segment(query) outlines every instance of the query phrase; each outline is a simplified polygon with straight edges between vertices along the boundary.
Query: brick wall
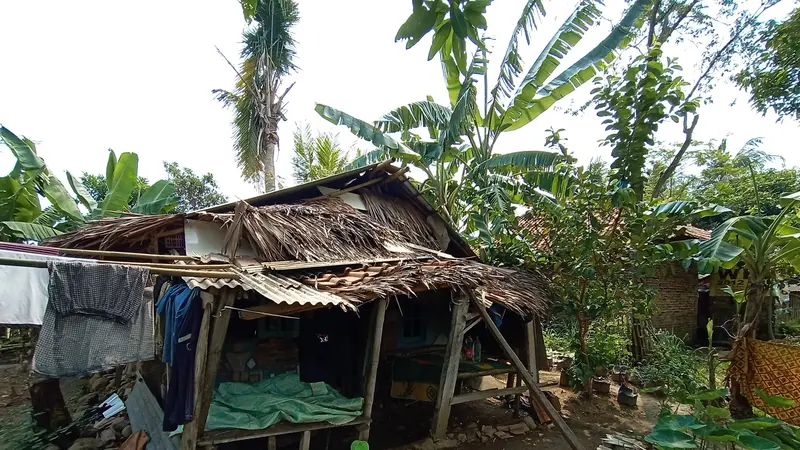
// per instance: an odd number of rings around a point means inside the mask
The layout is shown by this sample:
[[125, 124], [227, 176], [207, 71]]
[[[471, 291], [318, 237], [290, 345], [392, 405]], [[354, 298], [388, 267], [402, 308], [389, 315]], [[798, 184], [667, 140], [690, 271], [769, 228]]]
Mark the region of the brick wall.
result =
[[696, 269], [693, 267], [686, 271], [680, 265], [676, 264], [664, 269], [661, 276], [650, 280], [650, 284], [657, 288], [658, 292], [653, 302], [653, 308], [652, 325], [656, 328], [668, 330], [679, 336], [691, 341], [695, 338], [697, 326], [698, 298], [698, 275]]

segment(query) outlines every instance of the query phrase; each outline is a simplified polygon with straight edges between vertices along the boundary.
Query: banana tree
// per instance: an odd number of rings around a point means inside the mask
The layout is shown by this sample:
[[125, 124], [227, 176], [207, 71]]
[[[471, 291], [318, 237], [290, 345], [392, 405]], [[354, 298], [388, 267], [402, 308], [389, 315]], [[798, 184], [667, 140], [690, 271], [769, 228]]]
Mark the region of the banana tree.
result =
[[[68, 172], [66, 178], [76, 197], [72, 197], [60, 180], [50, 172], [42, 158], [37, 155], [35, 144], [29, 139], [19, 137], [5, 127], [0, 126], [0, 140], [16, 159], [15, 166], [9, 174], [0, 178], [0, 240], [27, 240], [40, 241], [57, 235], [83, 224], [87, 218], [114, 217], [127, 210], [142, 214], [157, 214], [166, 212], [174, 207], [174, 185], [161, 179], [143, 192], [134, 207], [128, 208], [127, 201], [136, 185], [138, 158], [135, 153], [123, 153], [119, 159], [111, 151], [107, 165], [108, 195], [99, 203], [93, 199], [83, 184]], [[78, 204], [85, 206], [88, 214], [84, 215]], [[43, 208], [42, 199], [51, 204]]]
[[755, 336], [762, 308], [771, 291], [771, 284], [777, 279], [777, 270], [784, 265], [790, 265], [796, 270], [800, 270], [800, 229], [791, 225], [791, 220], [800, 200], [800, 191], [782, 198], [780, 203], [782, 208], [779, 214], [773, 217], [740, 216], [729, 219], [713, 230], [711, 239], [700, 244], [701, 257], [698, 261], [701, 271], [710, 272], [717, 267], [730, 268], [740, 266], [747, 270], [748, 276], [748, 286], [745, 297], [744, 311], [737, 337]]
[[[528, 44], [537, 19], [545, 11], [541, 0], [528, 0], [513, 31], [494, 86], [491, 90], [484, 47], [475, 30], [486, 28], [483, 14], [489, 2], [475, 0], [460, 2], [454, 0], [448, 5], [441, 1], [415, 1], [413, 14], [398, 33], [398, 39], [409, 39], [409, 47], [415, 45], [428, 32], [435, 31], [430, 56], [440, 54], [450, 103], [449, 107], [434, 103], [431, 99], [399, 107], [371, 124], [327, 105], [317, 105], [316, 110], [323, 118], [337, 125], [345, 125], [357, 136], [375, 145], [376, 150], [355, 161], [355, 165], [391, 156], [418, 167], [428, 177], [421, 186], [442, 214], [456, 226], [468, 224], [475, 212], [485, 217], [494, 216], [484, 211], [470, 211], [469, 205], [481, 204], [505, 209], [513, 202], [515, 182], [544, 180], [564, 158], [562, 154], [540, 151], [523, 151], [495, 154], [495, 145], [502, 132], [522, 128], [561, 99], [592, 78], [614, 58], [614, 51], [626, 45], [648, 1], [636, 0], [608, 36], [576, 62], [556, 75], [557, 68], [601, 15], [594, 2], [583, 1], [563, 23], [522, 78], [524, 68], [519, 52], [519, 39], [523, 34]], [[471, 60], [467, 63], [465, 37], [478, 47]], [[423, 138], [411, 131], [427, 127], [428, 137]], [[483, 86], [482, 109], [478, 105], [478, 84]], [[477, 231], [475, 226], [467, 226], [465, 231]]]

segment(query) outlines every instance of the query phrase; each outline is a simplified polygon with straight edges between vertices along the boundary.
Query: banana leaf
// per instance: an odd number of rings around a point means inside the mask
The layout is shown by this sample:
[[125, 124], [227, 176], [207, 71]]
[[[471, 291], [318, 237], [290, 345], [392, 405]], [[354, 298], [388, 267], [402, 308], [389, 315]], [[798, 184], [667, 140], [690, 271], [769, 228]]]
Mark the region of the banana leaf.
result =
[[108, 149], [109, 153], [106, 169], [106, 182], [109, 192], [111, 191], [113, 184], [114, 173], [117, 162], [117, 159], [114, 151], [110, 148]]
[[132, 212], [149, 215], [166, 213], [165, 208], [169, 205], [173, 204], [175, 198], [174, 194], [175, 190], [175, 186], [172, 182], [164, 180], [160, 180], [145, 190], [132, 209]]
[[70, 196], [68, 192], [61, 182], [53, 175], [49, 175], [48, 181], [43, 190], [46, 198], [50, 201], [52, 205], [66, 215], [71, 219], [82, 222], [84, 219], [74, 199]]
[[111, 186], [108, 193], [101, 203], [98, 213], [102, 217], [118, 217], [120, 213], [128, 208], [128, 201], [136, 186], [138, 169], [138, 156], [134, 153], [130, 153], [126, 152], [121, 154], [119, 158], [114, 165]]
[[393, 150], [397, 150], [401, 148], [401, 144], [388, 135], [383, 133], [381, 130], [370, 124], [329, 106], [321, 104], [316, 104], [315, 111], [323, 118], [336, 125], [346, 125], [354, 135], [371, 143], [378, 147], [382, 147]]
[[90, 212], [94, 211], [97, 207], [97, 203], [80, 180], [76, 178], [67, 170], [66, 174], [68, 182], [78, 199], [88, 210]]
[[386, 133], [394, 132], [407, 131], [416, 128], [424, 127], [429, 128], [433, 127], [439, 130], [445, 129], [449, 123], [452, 112], [448, 107], [440, 105], [431, 101], [419, 101], [402, 106], [395, 109], [384, 115], [374, 123], [375, 127]]
[[[502, 123], [510, 130], [520, 129], [554, 104], [591, 79], [611, 61], [615, 58], [614, 51], [625, 47], [629, 43], [632, 31], [641, 25], [639, 19], [651, 0], [636, 0], [619, 23], [612, 30], [610, 34], [594, 48], [541, 89], [539, 87], [555, 70], [563, 57], [583, 36], [588, 26], [599, 18], [599, 11], [583, 5], [571, 21], [569, 19], [560, 30], [559, 37], [551, 48], [545, 50], [554, 52], [551, 58], [546, 56], [541, 63], [541, 68], [532, 75], [526, 76], [527, 84], [523, 81], [520, 90]], [[534, 89], [528, 88], [530, 84]]]
[[514, 88], [514, 78], [520, 74], [523, 70], [521, 58], [518, 51], [520, 34], [524, 35], [527, 44], [529, 45], [531, 40], [531, 33], [536, 27], [536, 17], [540, 14], [544, 17], [545, 11], [542, 0], [528, 0], [522, 10], [522, 14], [514, 28], [502, 61], [499, 67], [499, 72], [497, 83], [492, 92], [493, 99], [499, 99], [501, 94], [506, 97], [510, 96]]
[[17, 161], [24, 170], [39, 170], [44, 168], [45, 164], [43, 160], [36, 155], [35, 148], [30, 141], [26, 141], [21, 139], [8, 129], [0, 125], [0, 138], [14, 155]]
[[521, 173], [546, 169], [552, 170], [556, 163], [561, 159], [561, 155], [557, 153], [545, 151], [520, 151], [494, 155], [479, 165], [480, 168], [486, 170], [495, 170], [501, 173]]
[[0, 222], [0, 227], [2, 227], [4, 232], [19, 239], [27, 240], [31, 240], [39, 242], [63, 233], [49, 226], [26, 222], [8, 221], [4, 222]]

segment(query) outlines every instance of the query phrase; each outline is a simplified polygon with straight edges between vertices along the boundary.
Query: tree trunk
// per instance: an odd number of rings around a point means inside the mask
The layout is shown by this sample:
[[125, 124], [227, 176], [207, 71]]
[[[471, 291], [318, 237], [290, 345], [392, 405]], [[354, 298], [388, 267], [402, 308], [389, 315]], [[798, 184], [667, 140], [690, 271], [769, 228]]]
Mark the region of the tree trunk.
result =
[[278, 147], [279, 140], [277, 132], [277, 120], [270, 122], [266, 131], [265, 129], [265, 137], [263, 143], [263, 159], [262, 163], [264, 172], [263, 175], [264, 186], [265, 192], [271, 192], [276, 190], [275, 158], [276, 150]]
[[593, 391], [593, 376], [594, 368], [591, 367], [588, 352], [588, 347], [586, 337], [588, 333], [589, 321], [580, 312], [577, 314], [578, 318], [579, 345], [582, 358], [585, 365], [586, 374], [584, 374], [584, 395], [589, 398], [591, 398]]
[[775, 299], [770, 295], [765, 304], [765, 309], [766, 315], [765, 319], [766, 331], [766, 338], [769, 340], [775, 340], [774, 329], [774, 307]]
[[[764, 300], [765, 288], [765, 280], [750, 280], [748, 287], [744, 314], [739, 333], [737, 333], [737, 340], [736, 345], [743, 345], [742, 338], [751, 339], [755, 339], [760, 317], [761, 307]], [[731, 415], [734, 419], [740, 419], [754, 417], [752, 406], [747, 399], [741, 392], [741, 387], [736, 380], [731, 379], [731, 387], [730, 391], [731, 401], [729, 407]]]

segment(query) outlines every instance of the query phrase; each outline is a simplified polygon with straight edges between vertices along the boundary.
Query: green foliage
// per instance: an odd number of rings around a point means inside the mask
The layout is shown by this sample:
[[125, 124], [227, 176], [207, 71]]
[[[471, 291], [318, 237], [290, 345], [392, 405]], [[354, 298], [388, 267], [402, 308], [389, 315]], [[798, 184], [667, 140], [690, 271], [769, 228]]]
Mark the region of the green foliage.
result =
[[749, 91], [751, 95], [750, 102], [758, 112], [765, 114], [772, 109], [780, 118], [789, 117], [800, 119], [800, 93], [797, 88], [800, 82], [800, 9], [796, 9], [787, 20], [776, 26], [770, 26], [762, 32], [761, 39], [766, 40], [766, 45], [758, 57], [734, 77], [739, 86]]
[[227, 202], [227, 197], [219, 191], [219, 187], [212, 173], [208, 173], [201, 175], [196, 174], [192, 169], [186, 167], [182, 167], [176, 162], [170, 162], [164, 161], [164, 168], [167, 174], [167, 179], [174, 187], [174, 197], [176, 202], [175, 207], [171, 209], [171, 212], [190, 212], [217, 205]]
[[[98, 203], [103, 201], [108, 194], [108, 187], [107, 178], [103, 175], [95, 175], [85, 172], [77, 179], [71, 174], [67, 172], [68, 179], [72, 179], [77, 182], [74, 187], [70, 182], [70, 186], [80, 201], [80, 198], [87, 193], [95, 205], [93, 208], [86, 208], [90, 211], [95, 210]], [[127, 204], [129, 208], [132, 208], [143, 191], [149, 187], [148, 180], [142, 177], [137, 177], [137, 184], [130, 196]], [[81, 185], [86, 192], [82, 194], [78, 194]]]
[[704, 363], [685, 343], [680, 337], [666, 331], [656, 331], [652, 337], [652, 348], [640, 365], [635, 368], [634, 375], [642, 385], [659, 391], [678, 402], [687, 402], [690, 396], [702, 391], [707, 385], [707, 375]]
[[662, 62], [662, 52], [659, 46], [654, 46], [647, 56], [637, 57], [622, 77], [612, 75], [594, 80], [597, 87], [593, 90], [598, 116], [606, 118], [602, 120], [610, 134], [604, 139], [604, 145], [612, 147], [612, 155], [615, 159], [611, 166], [614, 171], [613, 177], [623, 183], [632, 187], [639, 201], [644, 197], [645, 179], [644, 171], [649, 147], [655, 145], [654, 136], [661, 123], [668, 118], [678, 123], [680, 116], [695, 110], [698, 102], [686, 99], [682, 89], [687, 83], [676, 73], [682, 68], [668, 57], [666, 63]]
[[344, 171], [348, 164], [349, 154], [339, 146], [337, 136], [329, 133], [318, 133], [315, 137], [307, 123], [303, 129], [297, 124], [294, 134], [294, 154], [292, 158], [293, 174], [295, 179], [299, 184], [330, 176]]

